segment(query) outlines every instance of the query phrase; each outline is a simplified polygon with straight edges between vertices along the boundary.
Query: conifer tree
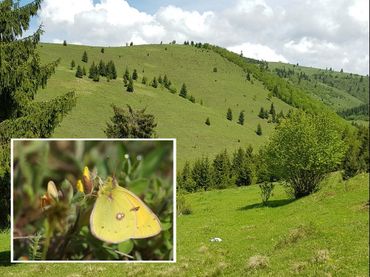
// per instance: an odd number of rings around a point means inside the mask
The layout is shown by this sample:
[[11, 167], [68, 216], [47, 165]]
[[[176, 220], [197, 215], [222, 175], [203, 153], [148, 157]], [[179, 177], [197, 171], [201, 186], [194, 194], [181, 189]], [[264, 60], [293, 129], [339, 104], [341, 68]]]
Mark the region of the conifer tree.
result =
[[[106, 66], [106, 75], [109, 75], [109, 78], [112, 79], [116, 79], [117, 77], [117, 73], [114, 62], [111, 59]], [[129, 75], [127, 79], [127, 80], [129, 79]], [[125, 75], [126, 77], [126, 72]]]
[[134, 69], [132, 76], [133, 81], [134, 80], [137, 80], [138, 78], [138, 74], [136, 69]]
[[65, 39], [63, 42], [63, 46], [67, 46], [67, 41]]
[[123, 78], [124, 80], [128, 81], [130, 78], [130, 74], [128, 69], [126, 66], [125, 72]]
[[86, 63], [88, 62], [88, 58], [87, 53], [85, 50], [82, 56], [82, 61]]
[[75, 61], [73, 59], [71, 62], [71, 69], [74, 69], [75, 65]]
[[233, 115], [232, 117], [232, 112], [231, 108], [228, 108], [227, 114], [226, 117], [228, 120], [232, 121]]
[[202, 158], [197, 160], [194, 164], [192, 171], [192, 179], [194, 180], [196, 189], [199, 190], [207, 190], [211, 188], [212, 186], [212, 174], [209, 159], [204, 157]]
[[179, 96], [182, 96], [180, 97], [186, 98], [187, 96], [187, 89], [185, 83], [183, 83], [182, 87], [181, 87]]
[[210, 126], [211, 125], [209, 117], [208, 116], [205, 122], [206, 125]]
[[275, 123], [276, 121], [276, 112], [274, 106], [274, 105], [272, 102], [271, 105], [269, 113], [271, 114], [272, 118], [272, 122]]
[[86, 70], [84, 65], [82, 68], [82, 72], [85, 77], [86, 75]]
[[262, 135], [262, 128], [260, 124], [257, 125], [256, 134], [260, 136]]
[[161, 74], [158, 78], [158, 82], [159, 84], [163, 84], [163, 80]]
[[238, 122], [238, 124], [243, 125], [244, 125], [244, 111], [241, 111], [239, 115]]
[[145, 84], [146, 86], [148, 79], [147, 81], [147, 77], [143, 76], [142, 79], [142, 84]]
[[128, 82], [127, 88], [127, 92], [134, 92], [134, 90], [133, 81], [131, 77]]
[[95, 75], [97, 75], [98, 71], [97, 73], [97, 69], [95, 63], [93, 62], [90, 67], [89, 70], [89, 76], [87, 76], [91, 79], [94, 79]]
[[28, 28], [31, 17], [37, 14], [41, 1], [37, 0], [21, 7], [18, 1], [5, 0], [0, 2], [0, 127], [0, 227], [9, 226], [10, 198], [10, 156], [9, 145], [10, 139], [23, 137], [34, 138], [43, 138], [51, 136], [55, 127], [60, 123], [62, 119], [72, 108], [75, 104], [75, 94], [71, 92], [47, 101], [34, 101], [39, 88], [45, 88], [48, 80], [58, 64], [60, 60], [41, 65], [37, 48], [42, 32], [41, 26], [31, 35], [23, 37]]
[[191, 164], [187, 161], [185, 164], [183, 169], [179, 177], [178, 182], [179, 188], [185, 190], [189, 192], [195, 192], [196, 190], [195, 183], [192, 177], [192, 173], [190, 165]]
[[152, 81], [151, 85], [153, 88], [157, 88], [158, 87], [158, 83], [156, 77], [154, 77]]
[[101, 77], [102, 76], [107, 76], [107, 68], [105, 64], [101, 59], [98, 66], [98, 71]]
[[105, 49], [103, 48], [101, 48], [101, 53], [104, 53], [105, 51]]
[[252, 158], [252, 154], [250, 150], [245, 151], [241, 148], [238, 148], [236, 152], [234, 152], [232, 164], [232, 175], [234, 176], [235, 180], [235, 184], [238, 186], [243, 186], [252, 184], [254, 176], [253, 162]]
[[229, 158], [227, 153], [226, 150], [225, 150], [214, 158], [212, 166], [213, 166], [213, 179], [214, 183], [213, 184], [215, 188], [221, 189], [225, 188], [231, 185], [232, 185], [231, 174], [230, 169], [231, 171], [231, 166]]
[[78, 65], [77, 68], [75, 76], [78, 78], [82, 78], [83, 77], [83, 73], [80, 65]]

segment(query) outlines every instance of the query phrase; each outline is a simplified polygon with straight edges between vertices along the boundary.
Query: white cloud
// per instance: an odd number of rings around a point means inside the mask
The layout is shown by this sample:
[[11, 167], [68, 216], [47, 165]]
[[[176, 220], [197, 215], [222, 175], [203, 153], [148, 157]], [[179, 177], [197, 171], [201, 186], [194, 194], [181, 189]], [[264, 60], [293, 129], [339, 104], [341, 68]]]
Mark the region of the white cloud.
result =
[[[323, 1], [259, 0], [233, 0], [225, 3], [225, 9], [212, 10], [213, 2], [209, 0], [204, 0], [202, 12], [195, 10], [188, 10], [172, 5], [161, 7], [152, 15], [137, 9], [124, 0], [100, 0], [99, 4], [91, 0], [43, 0], [39, 20], [44, 24], [45, 34], [42, 41], [58, 41], [77, 42], [90, 45], [104, 45], [119, 46], [132, 41], [136, 44], [153, 43], [190, 40], [213, 43], [227, 48], [238, 53], [243, 50], [245, 56], [267, 60], [297, 62], [308, 66], [342, 68], [347, 71], [358, 72], [368, 74], [368, 15], [368, 0], [327, 0]], [[205, 3], [209, 3], [210, 10], [204, 9]]]
[[262, 60], [279, 62], [288, 62], [288, 60], [283, 56], [277, 53], [272, 49], [266, 46], [260, 44], [244, 43], [243, 44], [229, 47], [228, 46], [228, 50], [232, 51], [239, 54], [242, 50], [244, 56], [246, 56], [257, 59]]

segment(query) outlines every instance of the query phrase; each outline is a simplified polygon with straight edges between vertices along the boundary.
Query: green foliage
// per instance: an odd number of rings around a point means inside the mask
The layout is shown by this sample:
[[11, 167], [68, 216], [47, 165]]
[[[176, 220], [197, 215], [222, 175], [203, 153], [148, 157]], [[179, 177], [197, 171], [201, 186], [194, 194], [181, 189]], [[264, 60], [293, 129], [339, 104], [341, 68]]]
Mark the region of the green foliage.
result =
[[244, 125], [244, 119], [245, 121], [244, 116], [244, 111], [241, 111], [239, 115], [238, 122], [238, 124], [243, 125]]
[[67, 46], [67, 41], [65, 39], [63, 42], [63, 46]]
[[88, 62], [88, 58], [87, 53], [88, 52], [84, 51], [82, 56], [82, 60], [81, 58], [82, 62], [88, 63], [86, 62]]
[[308, 195], [317, 191], [320, 181], [325, 177], [327, 173], [335, 169], [341, 162], [346, 151], [346, 147], [340, 136], [338, 129], [333, 121], [328, 118], [316, 115], [311, 115], [301, 111], [296, 111], [291, 113], [289, 118], [280, 123], [272, 137], [266, 149], [268, 168], [277, 176], [288, 183], [289, 187], [296, 198]]
[[192, 177], [192, 173], [191, 169], [190, 164], [189, 162], [186, 162], [184, 167], [181, 173], [177, 174], [177, 183], [179, 190], [184, 190], [190, 192], [195, 192], [197, 189], [196, 184]]
[[133, 78], [132, 80], [130, 77], [127, 87], [127, 92], [134, 92]]
[[176, 200], [177, 210], [177, 214], [178, 216], [183, 215], [188, 215], [192, 213], [192, 209], [190, 204], [186, 199], [184, 194], [180, 193], [178, 194], [177, 195]]
[[154, 77], [151, 83], [151, 85], [153, 88], [157, 88], [158, 87], [158, 83], [156, 77]]
[[80, 65], [78, 65], [77, 68], [75, 75], [77, 78], [82, 78], [83, 76], [83, 72]]
[[231, 165], [226, 149], [225, 151], [215, 156], [215, 157], [212, 164], [212, 172], [214, 180], [213, 183], [215, 188], [219, 189], [223, 189], [228, 187], [232, 185], [231, 170]]
[[101, 48], [100, 52], [101, 50], [101, 54], [102, 52], [104, 55], [105, 49], [103, 48]]
[[155, 132], [156, 123], [153, 115], [145, 113], [145, 109], [139, 110], [134, 110], [127, 104], [127, 111], [112, 104], [114, 115], [111, 119], [111, 123], [107, 123], [107, 127], [105, 131], [108, 138], [149, 138], [154, 136]]
[[254, 180], [255, 170], [253, 166], [253, 149], [251, 146], [245, 150], [241, 148], [241, 147], [236, 150], [233, 155], [232, 164], [232, 175], [234, 176], [235, 180], [235, 184], [238, 186], [243, 186], [250, 185], [252, 184]]
[[134, 80], [137, 80], [138, 78], [138, 74], [136, 69], [134, 69], [132, 76], [133, 81]]
[[75, 61], [73, 59], [71, 62], [71, 69], [74, 69], [75, 65]]
[[259, 184], [261, 199], [263, 205], [267, 205], [267, 203], [269, 199], [272, 195], [273, 190], [275, 185], [271, 182], [264, 182]]
[[130, 74], [128, 68], [126, 67], [123, 77], [124, 82], [128, 82], [128, 81], [130, 78]]
[[[14, 240], [14, 259], [25, 258], [31, 260], [152, 260], [172, 260], [173, 227], [172, 150], [172, 142], [160, 141], [150, 142], [128, 141], [124, 142], [74, 141], [41, 141], [19, 142], [15, 144], [16, 151], [14, 172], [15, 176], [14, 187], [15, 196], [14, 215], [14, 221], [22, 237]], [[119, 185], [123, 186], [139, 196], [160, 219], [162, 227], [161, 233], [155, 237], [139, 240], [132, 240], [118, 244], [108, 244], [94, 237], [89, 230], [89, 217], [99, 189], [100, 180], [104, 180], [113, 174], [117, 180]], [[93, 189], [93, 194], [83, 193], [77, 190], [77, 182], [82, 176], [82, 169], [87, 165], [97, 175], [91, 174]], [[43, 208], [40, 207], [40, 200], [43, 196], [47, 198], [47, 183], [53, 179], [59, 193], [56, 199], [45, 202]]]
[[180, 90], [179, 96], [185, 98], [187, 98], [187, 89], [185, 84], [184, 82]]
[[115, 65], [113, 61], [114, 60], [111, 60], [107, 63], [106, 68], [106, 74], [108, 78], [115, 80], [117, 77], [117, 73]]
[[209, 190], [212, 186], [212, 172], [208, 157], [203, 157], [203, 158], [196, 160], [192, 169], [192, 178], [195, 183], [195, 187], [199, 190]]
[[209, 117], [208, 116], [205, 122], [206, 125], [210, 126], [211, 124]]
[[100, 59], [98, 67], [98, 71], [101, 77], [102, 76], [107, 76], [107, 69], [105, 63], [101, 60]]
[[231, 108], [228, 108], [226, 116], [227, 120], [232, 121], [232, 119], [233, 117]]
[[214, 67], [213, 70], [214, 73], [218, 72], [217, 71], [217, 67]]
[[51, 98], [47, 101], [34, 101], [38, 90], [46, 87], [48, 80], [58, 64], [59, 60], [54, 61], [41, 65], [37, 48], [42, 31], [39, 27], [34, 34], [24, 37], [24, 33], [28, 30], [31, 17], [36, 15], [41, 1], [36, 0], [24, 6], [20, 6], [18, 2], [7, 0], [0, 2], [0, 113], [0, 180], [1, 190], [0, 199], [2, 207], [0, 225], [7, 225], [7, 217], [5, 212], [9, 213], [9, 142], [12, 137], [48, 137], [60, 123], [65, 114], [69, 112], [75, 104], [75, 96], [73, 92], [64, 95], [60, 94], [58, 98]]
[[256, 133], [259, 137], [260, 136], [264, 133], [262, 133], [262, 128], [260, 124], [257, 125]]
[[141, 81], [142, 84], [146, 85], [148, 81], [147, 77], [143, 76], [142, 79], [142, 83]]
[[268, 114], [267, 110], [266, 110], [262, 107], [261, 106], [260, 111], [258, 115], [261, 119], [268, 119]]

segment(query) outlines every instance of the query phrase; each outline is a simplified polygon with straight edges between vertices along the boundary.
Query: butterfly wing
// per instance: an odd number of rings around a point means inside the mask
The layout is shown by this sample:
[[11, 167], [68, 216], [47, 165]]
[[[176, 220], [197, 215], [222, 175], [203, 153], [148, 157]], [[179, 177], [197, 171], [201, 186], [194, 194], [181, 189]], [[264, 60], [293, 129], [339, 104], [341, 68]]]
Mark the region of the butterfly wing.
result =
[[160, 222], [156, 215], [135, 195], [131, 192], [117, 185], [109, 194], [105, 194], [99, 195], [95, 203], [90, 219], [90, 226], [92, 234], [99, 239], [111, 243], [117, 243], [125, 241], [132, 238], [145, 238], [157, 235], [161, 230]]
[[114, 194], [114, 189], [111, 194], [107, 195], [103, 194], [98, 196], [90, 217], [90, 226], [92, 234], [99, 239], [109, 243], [119, 243], [127, 240], [133, 237], [134, 233], [134, 227], [136, 223], [135, 216], [130, 211], [131, 205], [126, 199]]
[[157, 216], [151, 211], [149, 207], [147, 207], [141, 199], [134, 194], [128, 190], [119, 186], [115, 192], [121, 196], [118, 198], [125, 198], [130, 204], [130, 214], [134, 215], [135, 221], [135, 226], [134, 226], [132, 238], [145, 238], [154, 236], [161, 232], [161, 227], [160, 222]]

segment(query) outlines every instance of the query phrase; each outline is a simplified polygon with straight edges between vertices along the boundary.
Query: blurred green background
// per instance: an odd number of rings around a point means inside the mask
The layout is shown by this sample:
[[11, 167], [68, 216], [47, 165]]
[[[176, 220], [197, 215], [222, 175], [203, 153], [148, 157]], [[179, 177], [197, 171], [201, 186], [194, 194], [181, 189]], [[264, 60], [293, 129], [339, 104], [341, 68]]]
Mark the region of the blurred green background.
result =
[[[13, 260], [169, 260], [173, 260], [173, 141], [87, 141], [77, 140], [73, 141], [63, 140], [58, 141], [40, 140], [31, 141], [15, 140], [13, 148], [13, 208], [14, 212], [13, 225], [14, 246]], [[96, 196], [86, 195], [76, 190], [77, 180], [82, 179], [82, 173], [85, 166], [104, 181], [109, 176], [115, 176], [119, 184], [134, 193], [144, 201], [160, 219], [163, 231], [155, 237], [137, 240], [131, 240], [118, 244], [109, 244], [99, 240], [92, 236], [89, 229], [89, 218]], [[50, 180], [54, 181], [59, 192], [59, 202], [51, 208], [44, 211], [41, 207], [41, 197], [46, 194], [47, 184]]]

